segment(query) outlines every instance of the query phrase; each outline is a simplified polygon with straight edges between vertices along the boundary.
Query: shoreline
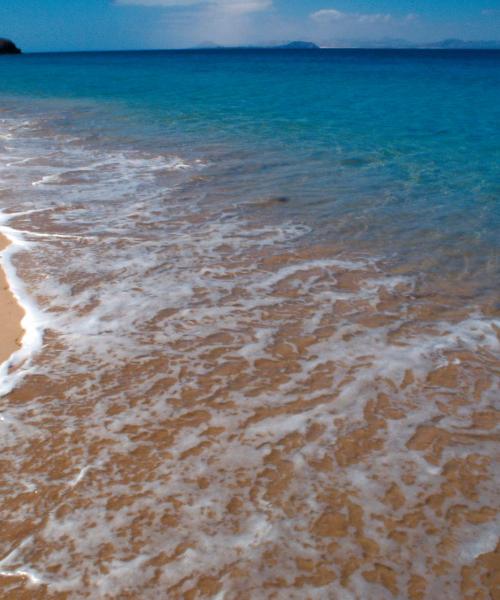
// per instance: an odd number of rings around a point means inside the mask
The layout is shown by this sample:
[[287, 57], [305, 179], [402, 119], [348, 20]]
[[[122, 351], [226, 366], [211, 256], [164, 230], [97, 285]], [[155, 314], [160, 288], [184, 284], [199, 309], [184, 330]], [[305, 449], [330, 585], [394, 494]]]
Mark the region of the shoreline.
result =
[[12, 391], [29, 367], [31, 358], [42, 346], [44, 323], [44, 319], [38, 308], [25, 289], [24, 282], [19, 278], [11, 260], [13, 255], [21, 248], [27, 249], [31, 244], [23, 239], [18, 232], [4, 225], [8, 218], [0, 210], [0, 398]]
[[[20, 349], [22, 345], [22, 341], [25, 331], [22, 326], [22, 320], [26, 313], [16, 299], [10, 285], [5, 270], [0, 262], [0, 365], [9, 360], [12, 355]], [[0, 232], [0, 255], [12, 243]]]

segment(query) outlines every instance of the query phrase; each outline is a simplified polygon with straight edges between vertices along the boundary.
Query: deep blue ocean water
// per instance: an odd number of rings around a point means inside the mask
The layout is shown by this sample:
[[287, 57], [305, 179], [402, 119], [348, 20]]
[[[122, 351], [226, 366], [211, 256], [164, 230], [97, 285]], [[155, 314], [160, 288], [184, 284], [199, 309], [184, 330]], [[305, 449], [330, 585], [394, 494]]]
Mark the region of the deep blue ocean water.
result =
[[57, 126], [95, 138], [102, 145], [176, 152], [208, 159], [214, 167], [210, 194], [236, 201], [283, 195], [290, 201], [277, 210], [314, 224], [316, 234], [360, 250], [418, 265], [424, 258], [428, 269], [438, 273], [449, 272], [465, 278], [480, 278], [485, 285], [498, 275], [500, 168], [500, 52], [490, 51], [322, 50], [318, 51], [214, 50], [26, 55], [0, 60], [1, 106], [18, 112], [50, 114]]

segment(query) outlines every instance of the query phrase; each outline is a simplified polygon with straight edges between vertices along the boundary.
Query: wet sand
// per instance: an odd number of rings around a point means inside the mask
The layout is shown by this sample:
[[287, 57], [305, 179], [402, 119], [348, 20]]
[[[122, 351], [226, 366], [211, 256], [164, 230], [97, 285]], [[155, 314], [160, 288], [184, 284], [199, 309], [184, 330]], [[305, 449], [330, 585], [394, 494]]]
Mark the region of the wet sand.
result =
[[[19, 349], [23, 332], [21, 325], [21, 321], [23, 316], [23, 311], [16, 301], [9, 287], [4, 271], [0, 267], [0, 364], [9, 358], [12, 353]], [[0, 253], [9, 245], [9, 241], [0, 233]]]
[[[258, 320], [246, 311], [231, 330], [218, 320], [215, 334], [196, 327], [148, 356], [107, 365], [97, 393], [84, 395], [92, 370], [59, 379], [31, 374], [8, 397], [8, 411], [19, 428], [37, 426], [6, 446], [3, 486], [18, 480], [22, 485], [9, 487], [0, 571], [0, 597], [16, 599], [123, 598], [165, 598], [176, 600], [226, 597], [230, 600], [319, 598], [355, 598], [427, 600], [433, 598], [496, 598], [498, 545], [492, 532], [497, 514], [488, 485], [493, 476], [496, 413], [488, 393], [498, 364], [485, 347], [476, 354], [450, 345], [441, 362], [422, 369], [407, 341], [421, 332], [424, 311], [427, 328], [438, 327], [441, 305], [436, 297], [424, 305], [406, 306], [412, 290], [400, 285], [377, 292], [377, 304], [355, 294], [377, 275], [367, 267], [352, 273], [341, 262], [335, 266], [335, 289], [352, 298], [325, 314], [313, 335], [305, 336], [303, 327], [318, 311], [317, 298], [332, 286], [331, 248], [269, 253], [262, 250], [240, 257], [233, 270], [243, 272], [256, 262], [273, 282], [260, 322], [279, 324], [279, 330], [267, 344], [268, 354], [250, 364], [245, 354], [244, 324], [258, 332]], [[391, 344], [408, 357], [391, 377], [377, 363], [376, 353], [384, 350], [371, 335], [381, 328], [381, 319], [395, 321], [402, 310], [408, 311], [411, 334], [404, 327], [391, 329]], [[187, 328], [185, 313], [172, 309], [158, 313], [144, 328], [144, 335], [165, 328], [168, 321]], [[39, 365], [55, 363], [66, 351], [63, 338], [51, 335], [37, 359]], [[243, 289], [219, 301], [219, 309], [245, 299]], [[346, 361], [329, 358], [328, 347], [343, 345]], [[357, 356], [353, 341], [356, 336], [365, 335]], [[141, 378], [151, 383], [146, 391], [136, 387]], [[346, 313], [357, 329], [341, 325]], [[78, 356], [70, 353], [66, 364], [77, 365]], [[82, 394], [83, 403], [71, 401], [71, 394]], [[123, 584], [119, 581], [121, 570], [129, 569]], [[366, 382], [355, 371], [372, 374]], [[197, 371], [200, 355], [207, 368]]]
[[[498, 500], [500, 324], [495, 295], [474, 295], [472, 284], [440, 276], [438, 285], [401, 262], [396, 266], [348, 251], [342, 243], [312, 239], [306, 225], [268, 220], [267, 214], [198, 198], [197, 168], [177, 170], [178, 161], [118, 153], [99, 155], [81, 146], [75, 158], [55, 135], [42, 138], [36, 152], [12, 145], [5, 171], [9, 187], [2, 197], [12, 230], [28, 243], [15, 257], [16, 273], [26, 290], [25, 307], [39, 306], [44, 342], [31, 353], [9, 393], [2, 398], [0, 490], [0, 599], [65, 600], [80, 598], [195, 600], [203, 598], [233, 600], [432, 599], [496, 600], [499, 583]], [[184, 185], [165, 198], [163, 175], [153, 178], [159, 167]], [[56, 166], [50, 170], [44, 157], [50, 155]]]

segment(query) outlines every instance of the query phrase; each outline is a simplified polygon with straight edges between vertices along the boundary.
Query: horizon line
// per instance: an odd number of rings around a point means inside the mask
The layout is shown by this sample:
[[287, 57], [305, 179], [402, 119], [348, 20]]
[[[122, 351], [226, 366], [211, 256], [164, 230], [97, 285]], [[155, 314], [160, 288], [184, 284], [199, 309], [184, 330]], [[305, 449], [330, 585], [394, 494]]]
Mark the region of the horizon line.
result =
[[368, 50], [373, 51], [395, 50], [402, 51], [426, 51], [424, 50], [463, 52], [464, 51], [500, 51], [500, 40], [493, 43], [498, 43], [499, 47], [432, 47], [432, 43], [414, 47], [396, 46], [344, 46], [340, 47], [319, 45], [315, 48], [287, 48], [280, 45], [274, 46], [260, 45], [222, 46], [207, 47], [199, 46], [158, 48], [98, 49], [66, 50], [45, 50], [25, 51], [21, 49], [21, 54], [16, 56], [38, 54], [57, 54], [112, 53], [143, 52], [166, 52], [171, 51], [175, 52], [186, 51], [207, 51], [214, 52], [218, 51], [245, 50], [281, 50], [289, 52], [340, 51], [348, 51], [357, 50], [364, 51]]

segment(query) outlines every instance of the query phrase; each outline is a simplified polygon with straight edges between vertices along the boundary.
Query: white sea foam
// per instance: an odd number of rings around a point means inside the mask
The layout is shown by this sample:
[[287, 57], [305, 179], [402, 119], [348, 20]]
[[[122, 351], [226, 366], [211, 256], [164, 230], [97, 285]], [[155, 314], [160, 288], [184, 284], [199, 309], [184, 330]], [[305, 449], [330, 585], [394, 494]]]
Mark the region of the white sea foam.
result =
[[[473, 403], [455, 407], [475, 386], [454, 389], [426, 379], [440, 367], [459, 366], [467, 384], [467, 352], [486, 362], [499, 353], [497, 322], [471, 307], [463, 319], [435, 319], [423, 326], [413, 314], [417, 278], [386, 275], [374, 258], [309, 257], [299, 243], [310, 231], [303, 223], [246, 221], [238, 210], [204, 203], [183, 189], [200, 164], [177, 158], [95, 149], [53, 141], [54, 164], [22, 160], [23, 151], [33, 158], [36, 141], [28, 137], [13, 145], [0, 170], [12, 195], [0, 229], [12, 242], [2, 257], [15, 295], [27, 311], [26, 336], [11, 375], [4, 369], [1, 389], [5, 394], [35, 371], [62, 385], [62, 391], [40, 389], [36, 398], [25, 406], [6, 403], [1, 425], [3, 456], [13, 464], [10, 476], [13, 489], [44, 491], [51, 503], [35, 518], [28, 502], [0, 516], [17, 521], [32, 519], [34, 534], [6, 553], [0, 565], [2, 575], [19, 575], [75, 597], [117, 597], [133, 588], [149, 599], [177, 584], [182, 594], [201, 574], [218, 574], [222, 588], [212, 596], [234, 600], [242, 589], [264, 590], [264, 583], [283, 577], [283, 598], [393, 598], [380, 583], [369, 583], [362, 572], [372, 566], [351, 524], [339, 541], [342, 556], [369, 563], [354, 572], [347, 587], [342, 587], [338, 555], [312, 532], [319, 516], [333, 512], [346, 518], [346, 505], [328, 505], [328, 498], [344, 492], [363, 515], [363, 535], [380, 548], [378, 559], [395, 571], [399, 590], [405, 590], [409, 569], [430, 576], [432, 597], [458, 596], [460, 568], [493, 549], [498, 529], [496, 521], [454, 527], [453, 573], [448, 576], [432, 575], [428, 565], [440, 559], [437, 533], [449, 525], [443, 516], [459, 504], [476, 511], [495, 503], [495, 477], [481, 477], [475, 498], [454, 490], [437, 511], [424, 501], [441, 493], [450, 464], [475, 460], [488, 442], [486, 434], [452, 445], [443, 444], [432, 463], [425, 454], [430, 449], [408, 446], [422, 425], [439, 429], [438, 434], [460, 437], [476, 412], [489, 410], [498, 396], [498, 380], [486, 378]], [[299, 591], [292, 586], [297, 575], [296, 556], [316, 561], [324, 558], [336, 578], [322, 587], [306, 581]], [[43, 440], [53, 453], [45, 464], [16, 478], [20, 455], [29, 455], [33, 442]], [[400, 412], [384, 419], [381, 408], [369, 424], [366, 415], [384, 394]], [[338, 459], [338, 442], [359, 430], [365, 436], [347, 441], [359, 454]], [[399, 547], [383, 525], [397, 519], [409, 542]], [[405, 503], [391, 507], [385, 497], [391, 483], [398, 483]], [[55, 350], [41, 347], [43, 328], [50, 330]], [[412, 529], [402, 517], [419, 513], [421, 521]], [[99, 564], [95, 557], [109, 546], [113, 554]], [[242, 567], [236, 582], [228, 575], [235, 564]], [[227, 508], [236, 496], [242, 503], [232, 514]], [[354, 279], [349, 285], [340, 285], [346, 273]], [[18, 273], [29, 281], [29, 297]], [[367, 323], [365, 315], [387, 318]], [[379, 309], [388, 295], [393, 303]], [[311, 466], [326, 459], [325, 468]]]
[[0, 212], [0, 233], [6, 237], [10, 243], [0, 254], [0, 264], [6, 275], [10, 290], [18, 303], [22, 307], [24, 314], [21, 323], [24, 332], [21, 342], [21, 347], [4, 362], [0, 366], [0, 397], [10, 392], [23, 375], [29, 372], [32, 356], [41, 348], [46, 318], [36, 305], [26, 290], [25, 284], [18, 276], [12, 262], [12, 257], [20, 250], [33, 251], [33, 244], [28, 242], [16, 231], [5, 225], [8, 219], [6, 215]]

